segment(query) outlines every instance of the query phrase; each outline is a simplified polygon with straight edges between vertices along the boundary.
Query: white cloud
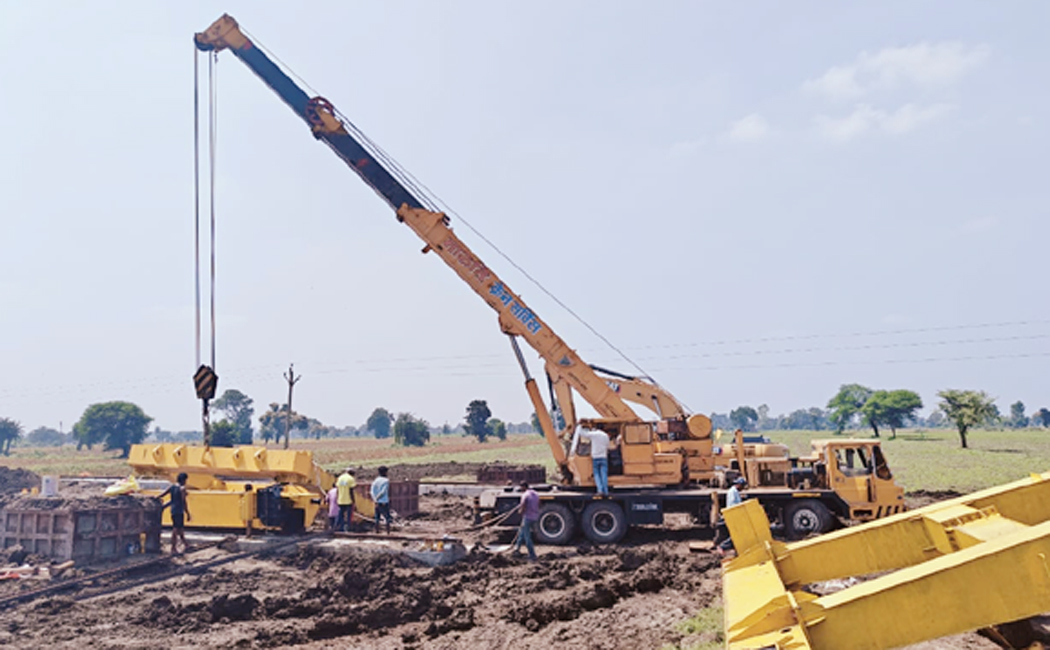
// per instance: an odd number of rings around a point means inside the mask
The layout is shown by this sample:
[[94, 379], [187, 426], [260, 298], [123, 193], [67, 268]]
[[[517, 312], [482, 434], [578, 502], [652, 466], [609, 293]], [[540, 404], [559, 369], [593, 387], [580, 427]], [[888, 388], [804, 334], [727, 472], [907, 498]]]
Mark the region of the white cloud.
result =
[[875, 53], [862, 52], [855, 61], [849, 64], [832, 67], [820, 77], [805, 82], [804, 88], [837, 100], [855, 99], [874, 90], [890, 89], [908, 85], [923, 88], [953, 85], [968, 73], [984, 64], [990, 53], [990, 48], [984, 44], [969, 46], [959, 42], [923, 43], [908, 46], [885, 48]]
[[736, 141], [747, 142], [755, 142], [763, 139], [770, 133], [770, 127], [766, 120], [760, 115], [756, 113], [752, 113], [732, 123], [728, 135], [729, 139]]
[[907, 104], [892, 112], [874, 108], [865, 104], [860, 104], [848, 116], [837, 118], [819, 114], [814, 120], [814, 125], [818, 133], [825, 138], [838, 142], [846, 142], [871, 131], [879, 131], [890, 134], [897, 135], [911, 131], [948, 113], [953, 107], [947, 104], [936, 104], [924, 107]]

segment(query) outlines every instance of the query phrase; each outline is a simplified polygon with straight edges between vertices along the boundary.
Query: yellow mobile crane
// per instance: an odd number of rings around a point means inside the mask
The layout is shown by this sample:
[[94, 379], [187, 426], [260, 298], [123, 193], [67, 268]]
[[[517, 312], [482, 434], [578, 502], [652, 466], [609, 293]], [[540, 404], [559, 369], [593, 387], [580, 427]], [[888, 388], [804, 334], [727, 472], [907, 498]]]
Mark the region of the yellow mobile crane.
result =
[[[435, 254], [497, 312], [501, 331], [507, 334], [525, 377], [526, 389], [565, 484], [579, 489], [544, 492], [538, 537], [544, 542], [563, 543], [572, 538], [578, 522], [586, 534], [599, 541], [617, 541], [631, 524], [661, 523], [664, 509], [683, 509], [696, 513], [711, 507], [717, 491], [695, 487], [722, 483], [726, 470], [749, 476], [753, 486], [764, 491], [755, 493], [778, 519], [794, 521], [799, 533], [824, 530], [834, 526], [834, 516], [872, 518], [902, 509], [902, 491], [894, 484], [876, 443], [836, 441], [821, 446], [810, 461], [749, 456], [744, 439], [735, 442], [736, 457], [721, 468], [708, 416], [690, 413], [674, 396], [647, 377], [628, 376], [589, 365], [452, 231], [449, 218], [419, 191], [416, 184], [323, 97], [309, 97], [261, 48], [246, 36], [232, 17], [224, 15], [194, 39], [201, 51], [229, 50], [261, 79], [308, 125], [314, 137], [326, 144], [395, 211], [398, 221], [405, 224], [424, 242], [423, 252]], [[578, 428], [603, 430], [617, 441], [617, 452], [610, 465], [609, 485], [618, 488], [609, 499], [592, 500], [592, 461], [579, 443]], [[554, 406], [563, 421], [557, 429], [522, 356], [519, 338], [537, 352], [544, 362]], [[831, 476], [847, 457], [860, 459], [857, 471], [864, 485], [844, 497], [836, 492], [845, 485], [845, 475]], [[513, 495], [491, 495], [482, 506], [500, 513], [516, 505]], [[573, 397], [578, 394], [597, 412], [598, 418], [576, 418]], [[657, 415], [653, 422], [641, 418], [628, 403], [642, 406]]]

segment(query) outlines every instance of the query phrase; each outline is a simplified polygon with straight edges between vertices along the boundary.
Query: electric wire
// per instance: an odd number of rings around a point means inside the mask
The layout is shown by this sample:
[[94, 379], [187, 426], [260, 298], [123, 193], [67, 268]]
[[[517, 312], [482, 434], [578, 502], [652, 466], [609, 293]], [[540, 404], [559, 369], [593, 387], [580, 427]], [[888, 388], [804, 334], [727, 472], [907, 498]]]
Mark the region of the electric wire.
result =
[[[912, 364], [1029, 359], [1041, 359], [1050, 357], [1050, 351], [1042, 352], [1008, 353], [938, 357], [852, 360], [793, 361], [789, 362], [699, 366], [657, 366], [661, 372], [762, 370], [844, 366], [848, 367], [857, 366]], [[174, 374], [144, 379], [131, 378], [106, 382], [91, 381], [78, 384], [50, 385], [39, 389], [23, 384], [16, 388], [0, 388], [0, 395], [7, 399], [49, 396], [56, 397], [56, 403], [71, 400], [81, 400], [79, 396], [92, 392], [135, 389], [136, 395], [181, 392], [183, 378]], [[514, 363], [485, 364], [490, 370], [479, 372], [477, 365], [452, 365], [442, 364], [401, 367], [356, 367], [330, 368], [314, 371], [318, 375], [401, 373], [410, 374], [433, 374], [443, 377], [512, 377], [520, 374]], [[227, 382], [244, 387], [257, 383], [270, 384], [277, 364], [245, 369], [231, 368], [226, 370]]]
[[883, 336], [977, 329], [1023, 326], [1033, 326], [1050, 324], [1050, 320], [1021, 320], [1002, 322], [900, 329], [894, 330], [870, 331], [861, 331], [841, 333], [822, 333], [763, 337], [744, 339], [733, 339], [641, 346], [634, 349], [648, 349], [728, 345], [759, 343], [826, 338], [837, 338]]

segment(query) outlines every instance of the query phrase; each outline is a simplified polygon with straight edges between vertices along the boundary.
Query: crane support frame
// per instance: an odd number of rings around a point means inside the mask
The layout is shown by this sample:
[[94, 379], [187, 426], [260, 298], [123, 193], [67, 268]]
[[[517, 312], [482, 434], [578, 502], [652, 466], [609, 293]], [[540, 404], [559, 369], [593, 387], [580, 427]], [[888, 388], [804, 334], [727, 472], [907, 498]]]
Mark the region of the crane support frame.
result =
[[[772, 539], [767, 516], [759, 503], [751, 500], [723, 512], [739, 556], [724, 564], [723, 577], [727, 647], [731, 650], [825, 650], [850, 647], [860, 650], [882, 650], [1031, 617], [1050, 610], [1050, 472], [796, 543], [786, 544]], [[814, 584], [853, 576], [878, 576], [825, 596], [805, 589]]]

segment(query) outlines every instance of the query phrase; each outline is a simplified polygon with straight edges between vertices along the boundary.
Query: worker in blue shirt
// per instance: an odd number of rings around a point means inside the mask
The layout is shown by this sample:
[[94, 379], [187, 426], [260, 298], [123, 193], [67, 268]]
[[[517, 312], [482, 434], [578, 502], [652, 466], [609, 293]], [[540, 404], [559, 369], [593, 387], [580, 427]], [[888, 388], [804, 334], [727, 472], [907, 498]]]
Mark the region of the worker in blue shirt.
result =
[[391, 516], [389, 487], [391, 483], [387, 477], [388, 471], [388, 467], [382, 466], [378, 468], [378, 476], [372, 483], [370, 489], [370, 495], [375, 505], [375, 529], [378, 534], [381, 517], [385, 518], [386, 522], [386, 534], [390, 534], [392, 517]]
[[[723, 518], [719, 518], [716, 527], [716, 535], [714, 543], [714, 552], [721, 557], [724, 557], [726, 550], [733, 549], [733, 543]], [[726, 508], [732, 507], [741, 504], [743, 500], [741, 491], [747, 484], [746, 480], [742, 477], [737, 477], [726, 494]]]

